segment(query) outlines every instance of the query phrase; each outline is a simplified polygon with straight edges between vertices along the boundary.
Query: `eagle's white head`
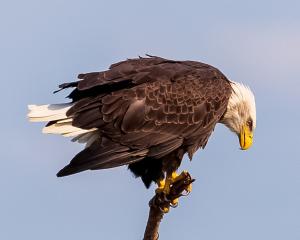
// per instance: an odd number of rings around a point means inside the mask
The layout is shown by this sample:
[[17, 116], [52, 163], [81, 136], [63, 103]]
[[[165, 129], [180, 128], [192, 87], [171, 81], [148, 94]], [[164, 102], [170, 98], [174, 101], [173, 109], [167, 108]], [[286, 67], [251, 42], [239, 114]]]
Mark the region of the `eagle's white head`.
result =
[[231, 86], [233, 90], [228, 102], [227, 109], [224, 115], [221, 120], [221, 123], [225, 124], [229, 129], [237, 134], [239, 138], [241, 149], [246, 150], [252, 145], [253, 141], [253, 134], [256, 127], [256, 112], [255, 99], [253, 94], [249, 87], [242, 84], [241, 83], [231, 82]]

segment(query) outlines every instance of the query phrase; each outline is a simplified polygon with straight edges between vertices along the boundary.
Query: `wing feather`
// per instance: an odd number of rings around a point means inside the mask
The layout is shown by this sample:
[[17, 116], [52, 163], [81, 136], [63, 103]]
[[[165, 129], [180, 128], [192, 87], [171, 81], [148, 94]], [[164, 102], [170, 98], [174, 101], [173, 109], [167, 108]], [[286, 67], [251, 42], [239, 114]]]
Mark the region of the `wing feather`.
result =
[[63, 174], [70, 174], [88, 169], [96, 169], [112, 167], [131, 163], [146, 157], [160, 158], [181, 147], [187, 151], [190, 157], [200, 147], [204, 147], [215, 126], [226, 110], [227, 103], [232, 90], [228, 80], [218, 69], [202, 63], [189, 61], [178, 62], [156, 57], [131, 59], [113, 65], [105, 72], [79, 74], [80, 82], [60, 85], [64, 88], [77, 86], [70, 96], [75, 103], [67, 112], [68, 117], [73, 117], [73, 125], [85, 129], [98, 128], [100, 135], [105, 137], [107, 144], [100, 143], [96, 141], [80, 153], [71, 161], [70, 166], [63, 170]]

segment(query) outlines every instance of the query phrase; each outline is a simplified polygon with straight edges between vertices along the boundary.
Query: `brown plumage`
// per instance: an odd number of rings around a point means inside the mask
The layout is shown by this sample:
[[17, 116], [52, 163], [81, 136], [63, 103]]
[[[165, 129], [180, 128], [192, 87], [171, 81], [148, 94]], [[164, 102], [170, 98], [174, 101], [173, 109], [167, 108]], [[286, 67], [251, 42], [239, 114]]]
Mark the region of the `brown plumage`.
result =
[[[64, 176], [90, 169], [92, 170], [110, 168], [128, 164], [130, 169], [137, 177], [141, 177], [148, 188], [152, 181], [156, 182], [164, 176], [165, 171], [178, 169], [185, 152], [191, 158], [197, 149], [204, 148], [216, 124], [221, 118], [225, 112], [232, 89], [228, 80], [218, 69], [204, 63], [189, 61], [174, 61], [151, 56], [145, 58], [131, 59], [114, 64], [107, 71], [79, 74], [79, 81], [60, 85], [61, 90], [70, 87], [75, 88], [69, 96], [73, 102], [73, 106], [66, 112], [67, 117], [72, 119], [72, 125], [82, 129], [97, 129], [97, 137], [92, 144], [76, 155], [70, 163], [57, 174], [57, 176]], [[50, 121], [48, 126], [57, 122]]]

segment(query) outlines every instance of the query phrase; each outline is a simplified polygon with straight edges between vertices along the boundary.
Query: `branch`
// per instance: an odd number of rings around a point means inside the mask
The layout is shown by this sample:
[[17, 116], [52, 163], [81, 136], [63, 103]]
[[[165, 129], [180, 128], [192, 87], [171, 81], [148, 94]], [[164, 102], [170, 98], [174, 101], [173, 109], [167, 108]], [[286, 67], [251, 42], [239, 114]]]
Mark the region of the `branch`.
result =
[[183, 177], [179, 180], [173, 183], [171, 186], [169, 194], [165, 195], [162, 191], [155, 194], [153, 198], [149, 202], [149, 207], [150, 207], [148, 219], [147, 224], [144, 235], [144, 240], [158, 240], [159, 236], [159, 227], [165, 213], [167, 212], [162, 209], [169, 209], [170, 204], [173, 200], [182, 196], [187, 196], [184, 193], [190, 184], [196, 180], [191, 178], [190, 174], [187, 172], [183, 172]]

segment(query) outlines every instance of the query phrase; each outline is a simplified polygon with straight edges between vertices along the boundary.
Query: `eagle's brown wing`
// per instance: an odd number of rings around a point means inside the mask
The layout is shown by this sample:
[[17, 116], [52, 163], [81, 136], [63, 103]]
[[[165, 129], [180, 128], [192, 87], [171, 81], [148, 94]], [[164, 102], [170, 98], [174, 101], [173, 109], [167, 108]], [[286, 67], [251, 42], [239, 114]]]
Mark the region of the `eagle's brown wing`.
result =
[[231, 91], [230, 83], [223, 74], [215, 68], [205, 64], [197, 62], [186, 61], [178, 62], [155, 57], [128, 60], [112, 65], [108, 71], [95, 73], [79, 74], [80, 81], [61, 85], [61, 88], [76, 87], [70, 95], [74, 102], [73, 106], [66, 114], [73, 118], [73, 125], [84, 129], [99, 128], [99, 138], [91, 145], [74, 157], [70, 164], [59, 172], [59, 176], [69, 175], [83, 170], [107, 168], [133, 163], [147, 157], [160, 158], [181, 147], [191, 158], [193, 154], [199, 147], [204, 147], [215, 125], [224, 114]]

